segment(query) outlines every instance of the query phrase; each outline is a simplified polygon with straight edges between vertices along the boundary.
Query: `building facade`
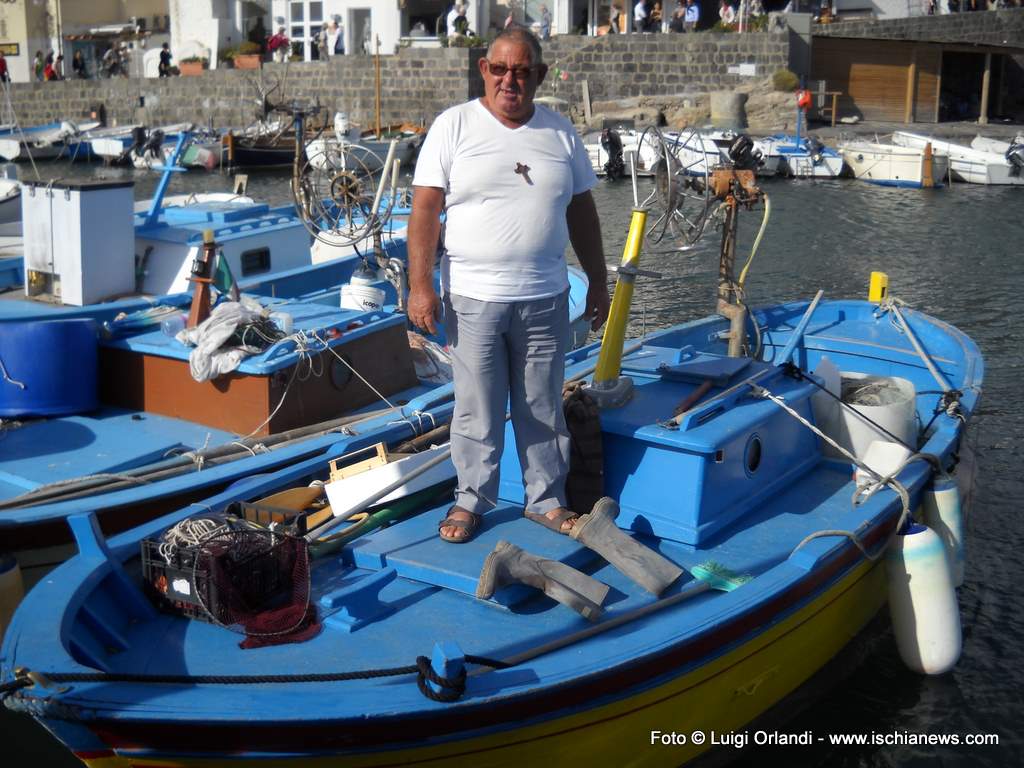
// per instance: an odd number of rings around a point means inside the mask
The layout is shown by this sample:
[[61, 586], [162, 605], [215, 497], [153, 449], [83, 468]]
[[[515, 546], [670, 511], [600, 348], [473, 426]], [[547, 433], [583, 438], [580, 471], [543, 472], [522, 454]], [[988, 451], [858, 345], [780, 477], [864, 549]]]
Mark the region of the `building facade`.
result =
[[131, 57], [140, 61], [146, 47], [155, 42], [157, 46], [168, 37], [168, 0], [27, 0], [10, 0], [0, 4], [0, 46], [4, 51], [12, 82], [27, 82], [36, 78], [34, 63], [36, 52], [64, 56], [64, 76], [71, 76], [71, 60], [76, 52], [81, 52], [87, 63], [88, 71], [95, 74], [99, 60], [107, 48], [122, 43], [140, 55]]

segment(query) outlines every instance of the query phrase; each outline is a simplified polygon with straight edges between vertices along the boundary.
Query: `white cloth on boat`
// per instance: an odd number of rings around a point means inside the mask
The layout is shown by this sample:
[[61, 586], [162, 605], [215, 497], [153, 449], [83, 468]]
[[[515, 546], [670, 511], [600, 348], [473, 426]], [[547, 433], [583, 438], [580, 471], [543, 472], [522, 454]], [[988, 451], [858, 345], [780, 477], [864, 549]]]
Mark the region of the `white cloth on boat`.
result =
[[184, 329], [175, 337], [184, 344], [195, 346], [189, 357], [190, 372], [194, 380], [201, 382], [212, 379], [236, 369], [244, 358], [261, 350], [248, 346], [222, 347], [231, 337], [239, 326], [259, 320], [263, 313], [263, 308], [258, 302], [242, 297], [240, 302], [223, 302], [215, 307], [208, 318], [194, 329]]
[[421, 381], [437, 385], [448, 383], [453, 380], [452, 356], [446, 348], [415, 332], [409, 330], [408, 339], [417, 377]]

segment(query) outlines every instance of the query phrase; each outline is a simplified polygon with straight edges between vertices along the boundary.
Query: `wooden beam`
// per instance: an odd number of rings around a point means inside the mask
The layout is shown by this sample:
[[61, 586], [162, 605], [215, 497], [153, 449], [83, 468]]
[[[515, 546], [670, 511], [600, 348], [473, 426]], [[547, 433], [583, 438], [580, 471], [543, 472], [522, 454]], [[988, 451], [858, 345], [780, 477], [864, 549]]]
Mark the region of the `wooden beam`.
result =
[[934, 111], [934, 122], [938, 124], [940, 117], [941, 90], [942, 84], [942, 73], [944, 62], [944, 49], [940, 48], [937, 74], [936, 81], [935, 106]]
[[980, 112], [978, 122], [981, 126], [988, 124], [988, 115], [989, 95], [991, 76], [991, 68], [992, 54], [988, 51], [985, 55], [985, 60], [982, 84], [981, 101]]
[[911, 49], [911, 57], [907, 72], [907, 77], [904, 116], [904, 123], [908, 124], [913, 122], [914, 106], [914, 99], [916, 79], [917, 61], [917, 46]]

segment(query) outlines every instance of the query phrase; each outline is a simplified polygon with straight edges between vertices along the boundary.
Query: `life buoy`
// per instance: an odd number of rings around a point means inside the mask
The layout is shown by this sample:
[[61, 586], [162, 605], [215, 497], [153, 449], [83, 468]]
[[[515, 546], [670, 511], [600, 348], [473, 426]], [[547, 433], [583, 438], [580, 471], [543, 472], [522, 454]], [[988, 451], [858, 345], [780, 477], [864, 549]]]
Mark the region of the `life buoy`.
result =
[[810, 90], [802, 89], [797, 92], [797, 104], [799, 108], [806, 109], [810, 107], [812, 103], [812, 96]]

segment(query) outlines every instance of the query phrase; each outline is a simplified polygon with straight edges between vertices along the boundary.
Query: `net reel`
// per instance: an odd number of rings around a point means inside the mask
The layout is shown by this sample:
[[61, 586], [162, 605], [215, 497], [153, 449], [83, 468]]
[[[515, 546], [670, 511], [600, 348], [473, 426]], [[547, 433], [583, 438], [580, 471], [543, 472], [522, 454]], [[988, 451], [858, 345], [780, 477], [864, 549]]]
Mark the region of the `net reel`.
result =
[[395, 142], [391, 144], [386, 158], [382, 160], [373, 150], [361, 144], [326, 135], [322, 128], [307, 141], [303, 124], [323, 111], [321, 106], [305, 107], [294, 104], [286, 109], [291, 112], [295, 129], [296, 150], [291, 183], [292, 196], [296, 211], [306, 228], [315, 239], [329, 246], [353, 246], [368, 240], [379, 241], [380, 235], [389, 220], [397, 198], [398, 163], [394, 160]]
[[[715, 206], [711, 193], [710, 174], [719, 157], [717, 147], [692, 129], [665, 135], [656, 126], [644, 130], [639, 143], [636, 164], [643, 164], [654, 176], [654, 189], [640, 207], [651, 207], [659, 212], [647, 229], [645, 238], [652, 252], [659, 253], [683, 252], [693, 249], [702, 236]], [[634, 186], [634, 200], [638, 196]]]

